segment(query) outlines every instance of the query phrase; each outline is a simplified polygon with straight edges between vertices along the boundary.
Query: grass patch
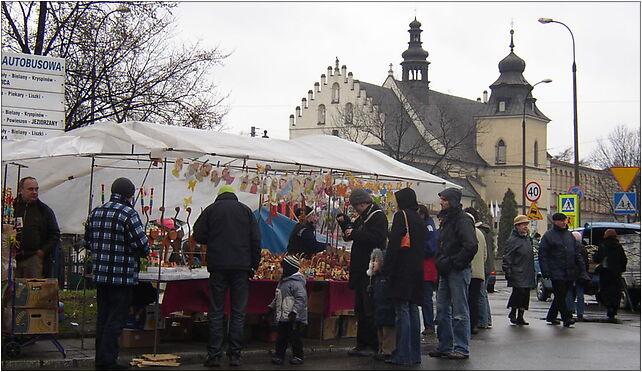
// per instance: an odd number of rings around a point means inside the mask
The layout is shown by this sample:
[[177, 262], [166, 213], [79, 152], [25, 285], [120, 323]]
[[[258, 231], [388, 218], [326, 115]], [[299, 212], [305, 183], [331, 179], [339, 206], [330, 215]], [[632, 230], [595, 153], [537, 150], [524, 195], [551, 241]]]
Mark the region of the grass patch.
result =
[[[59, 324], [59, 333], [66, 334], [64, 333], [80, 334], [82, 319], [83, 303], [85, 310], [85, 335], [95, 333], [96, 320], [97, 316], [97, 310], [96, 289], [87, 289], [85, 293], [83, 302], [83, 290], [59, 290], [59, 299], [64, 305], [64, 311], [65, 317], [64, 321]], [[71, 325], [72, 322], [79, 324], [76, 326]]]

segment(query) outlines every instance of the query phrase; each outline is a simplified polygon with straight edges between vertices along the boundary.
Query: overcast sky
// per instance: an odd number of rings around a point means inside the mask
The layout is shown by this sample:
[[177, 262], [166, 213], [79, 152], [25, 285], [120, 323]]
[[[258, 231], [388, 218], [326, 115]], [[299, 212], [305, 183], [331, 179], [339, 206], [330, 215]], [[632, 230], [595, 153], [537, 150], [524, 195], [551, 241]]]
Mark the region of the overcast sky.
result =
[[594, 147], [597, 138], [606, 136], [612, 127], [623, 124], [632, 128], [640, 126], [640, 2], [582, 2], [546, 3], [530, 2], [427, 3], [417, 2], [306, 3], [278, 2], [250, 3], [180, 2], [174, 13], [178, 22], [179, 38], [232, 53], [223, 66], [214, 69], [211, 75], [222, 91], [230, 94], [230, 111], [225, 121], [228, 133], [248, 133], [251, 125], [267, 129], [271, 137], [288, 139], [288, 117], [330, 65], [334, 66], [335, 57], [354, 74], [354, 79], [380, 85], [385, 79], [391, 62], [397, 79], [401, 78], [401, 53], [407, 48], [409, 24], [415, 16], [422, 24], [423, 48], [428, 51], [430, 89], [471, 99], [479, 98], [499, 76], [498, 63], [509, 53], [510, 29], [514, 28], [515, 53], [526, 62], [525, 78], [532, 84], [549, 77], [553, 83], [537, 85], [533, 93], [539, 108], [552, 120], [548, 125], [548, 152], [554, 155], [573, 145], [572, 84], [572, 43], [570, 33], [560, 24], [540, 24], [537, 18], [546, 17], [563, 22], [574, 32], [576, 47], [580, 157], [585, 158]]

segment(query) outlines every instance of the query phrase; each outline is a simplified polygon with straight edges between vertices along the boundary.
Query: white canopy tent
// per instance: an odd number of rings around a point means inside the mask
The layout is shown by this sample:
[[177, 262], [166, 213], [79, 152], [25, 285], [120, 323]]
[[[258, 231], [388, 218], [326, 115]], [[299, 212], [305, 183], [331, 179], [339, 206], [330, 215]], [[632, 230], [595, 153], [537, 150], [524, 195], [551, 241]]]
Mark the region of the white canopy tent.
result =
[[[131, 179], [137, 186], [144, 186], [148, 195], [141, 199], [148, 206], [151, 200], [149, 190], [154, 187], [152, 219], [161, 217], [158, 208], [165, 196], [166, 217], [173, 216], [175, 207], [191, 206], [194, 212], [190, 222], [194, 221], [200, 211], [214, 200], [216, 190], [225, 183], [231, 183], [238, 191], [244, 174], [252, 175], [268, 166], [267, 174], [334, 172], [342, 177], [353, 176], [386, 181], [401, 181], [411, 183], [421, 201], [431, 203], [437, 200], [439, 191], [449, 187], [460, 187], [443, 179], [397, 161], [373, 149], [333, 136], [321, 135], [304, 137], [290, 140], [255, 138], [211, 131], [141, 122], [103, 122], [82, 128], [45, 140], [26, 140], [7, 143], [2, 146], [2, 160], [6, 185], [16, 187], [18, 171], [7, 171], [7, 165], [21, 167], [21, 176], [32, 176], [38, 179], [41, 191], [40, 198], [55, 210], [62, 233], [81, 233], [89, 209], [89, 187], [93, 185], [93, 208], [101, 202], [101, 188], [104, 184], [104, 199], [109, 198], [111, 184], [115, 178], [123, 176]], [[172, 176], [176, 158], [187, 158], [211, 164], [215, 169], [225, 166], [235, 170], [234, 181], [222, 182], [218, 185], [203, 179], [196, 183], [194, 176], [187, 177], [183, 169]], [[239, 199], [254, 209], [258, 208], [259, 196], [248, 192], [238, 192]], [[163, 170], [163, 158], [168, 160], [166, 175]], [[182, 211], [180, 219], [185, 220], [186, 216]], [[152, 163], [152, 159], [160, 159], [159, 163]]]

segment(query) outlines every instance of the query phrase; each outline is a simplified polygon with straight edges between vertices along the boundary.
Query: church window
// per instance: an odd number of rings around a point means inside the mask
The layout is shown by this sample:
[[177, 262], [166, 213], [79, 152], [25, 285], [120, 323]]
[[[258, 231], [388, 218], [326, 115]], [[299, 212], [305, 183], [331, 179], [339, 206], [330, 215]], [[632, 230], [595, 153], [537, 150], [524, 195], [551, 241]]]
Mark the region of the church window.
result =
[[498, 107], [498, 111], [501, 112], [505, 112], [506, 110], [506, 102], [504, 101], [499, 101]]
[[537, 167], [539, 166], [538, 159], [538, 143], [536, 140], [534, 144], [534, 150], [533, 148], [534, 154], [533, 162], [535, 167]]
[[332, 103], [339, 103], [340, 97], [340, 87], [338, 83], [334, 83], [332, 87]]
[[345, 108], [345, 123], [348, 124], [352, 124], [353, 122], [353, 104], [351, 103], [346, 103]]
[[318, 125], [325, 125], [326, 117], [326, 110], [325, 105], [321, 104], [318, 107]]
[[506, 146], [504, 141], [500, 139], [497, 145], [496, 159], [496, 163], [499, 164], [505, 164], [506, 162]]

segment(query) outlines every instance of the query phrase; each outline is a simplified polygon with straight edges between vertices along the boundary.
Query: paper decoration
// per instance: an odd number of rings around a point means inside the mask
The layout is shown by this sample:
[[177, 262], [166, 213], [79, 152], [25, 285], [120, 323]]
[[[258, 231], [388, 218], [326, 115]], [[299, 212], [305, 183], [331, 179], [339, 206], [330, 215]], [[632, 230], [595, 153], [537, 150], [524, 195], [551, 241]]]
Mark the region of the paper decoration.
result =
[[186, 198], [183, 199], [183, 208], [186, 209], [187, 209], [187, 207], [193, 203], [191, 195], [190, 197]]
[[175, 178], [179, 178], [180, 176], [180, 172], [182, 169], [184, 164], [182, 158], [177, 158], [175, 161], [173, 169], [172, 169], [171, 173]]
[[249, 192], [253, 194], [257, 194], [260, 183], [261, 183], [260, 178], [258, 175], [252, 178]]
[[226, 183], [226, 185], [231, 185], [235, 178], [230, 175], [230, 170], [228, 167], [224, 167], [221, 173], [221, 179], [223, 179]]
[[212, 169], [210, 173], [210, 181], [213, 183], [216, 188], [220, 182], [221, 179], [220, 179], [218, 170], [216, 169]]
[[199, 168], [195, 176], [198, 181], [201, 182], [207, 177], [209, 176], [212, 167], [211, 164], [205, 163], [199, 167]]
[[193, 193], [195, 188], [195, 187], [198, 182], [197, 180], [189, 180], [188, 183], [188, 189], [190, 189]]
[[249, 180], [249, 177], [247, 173], [241, 177], [241, 184], [239, 190], [242, 192], [246, 192]]

